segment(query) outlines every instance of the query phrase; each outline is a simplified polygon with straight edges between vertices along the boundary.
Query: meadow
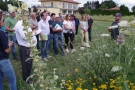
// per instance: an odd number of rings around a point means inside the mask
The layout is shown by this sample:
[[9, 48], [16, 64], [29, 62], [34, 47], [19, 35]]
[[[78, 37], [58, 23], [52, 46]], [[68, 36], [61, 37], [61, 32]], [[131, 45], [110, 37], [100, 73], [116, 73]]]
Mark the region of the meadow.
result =
[[[116, 44], [116, 41], [111, 40], [110, 36], [99, 36], [104, 33], [106, 34], [110, 34], [108, 31], [108, 26], [110, 26], [115, 17], [111, 16], [107, 16], [109, 17], [103, 16], [91, 16], [94, 20], [92, 32], [92, 42], [90, 42], [90, 48], [86, 48], [83, 50], [80, 49], [81, 45], [81, 37], [79, 32], [79, 34], [75, 36], [74, 44], [76, 51], [77, 52], [72, 53], [70, 52], [65, 54], [67, 55], [63, 56], [62, 57], [60, 51], [58, 56], [54, 56], [53, 50], [48, 54], [52, 56], [52, 57], [48, 59], [49, 61], [43, 63], [47, 63], [47, 66], [45, 70], [44, 68], [44, 72], [46, 73], [44, 77], [46, 77], [46, 75], [53, 75], [53, 69], [56, 68], [56, 74], [58, 75], [57, 86], [62, 88], [61, 90], [135, 90], [135, 85], [134, 87], [135, 79], [135, 71], [134, 67], [135, 63], [135, 37], [134, 35], [126, 37], [127, 36], [124, 37], [125, 41], [125, 45], [120, 45]], [[14, 68], [16, 74], [18, 90], [32, 90], [32, 88], [22, 80], [21, 75], [21, 65], [20, 61], [17, 62], [12, 59], [12, 55], [10, 55], [10, 59]], [[115, 66], [119, 66], [123, 67], [119, 70], [115, 72], [111, 69]], [[132, 20], [134, 16], [130, 16], [130, 19], [127, 15], [123, 20]], [[4, 90], [8, 90], [7, 82], [6, 78], [4, 81], [5, 81], [4, 85], [6, 89]], [[62, 87], [60, 85], [62, 81], [63, 79], [65, 82]], [[39, 90], [41, 89], [35, 88], [35, 90]], [[51, 89], [54, 90], [58, 90], [56, 89]]]

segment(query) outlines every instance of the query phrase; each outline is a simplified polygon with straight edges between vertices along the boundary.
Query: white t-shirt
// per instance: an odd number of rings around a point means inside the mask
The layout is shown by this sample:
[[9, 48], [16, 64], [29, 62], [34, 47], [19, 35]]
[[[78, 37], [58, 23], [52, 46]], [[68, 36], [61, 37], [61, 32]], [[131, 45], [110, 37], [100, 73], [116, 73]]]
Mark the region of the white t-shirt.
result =
[[[69, 26], [66, 27], [72, 28], [72, 23], [73, 22], [69, 21], [64, 20], [63, 25], [65, 24]], [[64, 28], [63, 33], [67, 33], [69, 31], [65, 29]]]

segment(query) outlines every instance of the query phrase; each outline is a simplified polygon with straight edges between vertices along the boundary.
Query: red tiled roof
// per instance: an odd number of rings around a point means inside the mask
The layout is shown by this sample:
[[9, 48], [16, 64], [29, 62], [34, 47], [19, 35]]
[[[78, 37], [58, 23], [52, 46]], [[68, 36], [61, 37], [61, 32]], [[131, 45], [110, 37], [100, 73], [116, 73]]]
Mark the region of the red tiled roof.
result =
[[71, 0], [39, 0], [39, 2], [43, 2], [52, 1], [59, 1], [72, 3], [81, 4], [81, 3]]

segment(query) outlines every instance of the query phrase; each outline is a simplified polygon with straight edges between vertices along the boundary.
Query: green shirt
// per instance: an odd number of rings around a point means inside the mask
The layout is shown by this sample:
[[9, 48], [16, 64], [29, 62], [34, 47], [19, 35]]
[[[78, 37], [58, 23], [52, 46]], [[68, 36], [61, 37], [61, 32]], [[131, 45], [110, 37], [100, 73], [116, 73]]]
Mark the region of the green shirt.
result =
[[[14, 28], [17, 22], [16, 18], [14, 18], [8, 17], [6, 20], [6, 26], [7, 26], [12, 29], [13, 28]], [[9, 35], [15, 35], [15, 33], [11, 31], [8, 32], [10, 32]]]

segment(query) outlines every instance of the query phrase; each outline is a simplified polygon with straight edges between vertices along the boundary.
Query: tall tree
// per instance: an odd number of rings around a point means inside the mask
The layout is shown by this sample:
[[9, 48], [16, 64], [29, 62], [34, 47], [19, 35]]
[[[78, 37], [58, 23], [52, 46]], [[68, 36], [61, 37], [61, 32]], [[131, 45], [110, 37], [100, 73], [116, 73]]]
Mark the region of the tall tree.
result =
[[135, 4], [132, 8], [132, 11], [135, 12]]
[[[108, 9], [111, 8], [113, 8], [117, 6], [117, 4], [112, 0], [106, 0], [102, 2], [101, 5], [102, 7], [102, 4], [105, 4], [106, 7], [107, 5]], [[103, 6], [104, 6], [105, 5], [103, 5]]]
[[121, 5], [120, 8], [121, 11], [125, 12], [129, 12], [129, 8], [127, 6], [123, 5]]
[[84, 4], [84, 8], [88, 8], [87, 9], [90, 7], [90, 2], [88, 0], [87, 3]]

